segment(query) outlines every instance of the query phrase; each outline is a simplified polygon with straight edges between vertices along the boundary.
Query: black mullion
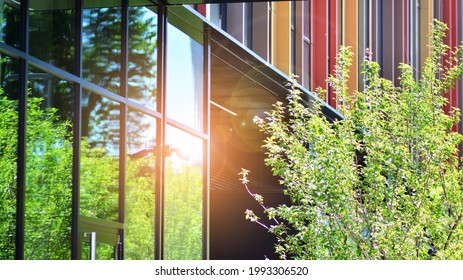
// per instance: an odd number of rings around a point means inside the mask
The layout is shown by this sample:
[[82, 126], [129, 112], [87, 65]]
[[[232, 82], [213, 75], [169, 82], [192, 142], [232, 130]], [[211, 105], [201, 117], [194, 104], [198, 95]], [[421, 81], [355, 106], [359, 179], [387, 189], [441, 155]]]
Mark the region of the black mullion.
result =
[[210, 82], [211, 60], [211, 50], [209, 38], [210, 38], [210, 30], [204, 23], [203, 59], [203, 80], [204, 88], [203, 92], [204, 96], [203, 98], [204, 102], [203, 110], [204, 120], [203, 118], [204, 132], [208, 135], [207, 140], [203, 140], [203, 185], [202, 224], [202, 259], [209, 259], [209, 232], [210, 226], [209, 211], [210, 191], [209, 193], [210, 177], [210, 105]]
[[163, 148], [165, 141], [164, 136], [166, 124], [165, 109], [166, 108], [165, 101], [165, 61], [166, 57], [165, 54], [166, 38], [167, 22], [166, 7], [161, 4], [158, 9], [158, 24], [157, 53], [158, 57], [157, 72], [157, 108], [158, 112], [161, 112], [162, 118], [157, 120], [156, 139], [156, 146], [158, 147], [156, 155], [156, 168], [155, 205], [155, 259], [163, 259], [164, 255], [163, 235], [164, 223], [163, 216], [164, 218], [164, 157], [161, 146]]
[[[125, 198], [126, 164], [126, 160], [127, 118], [127, 106], [125, 103], [121, 103], [120, 108], [121, 112], [120, 125], [120, 140], [119, 175], [119, 222], [124, 224], [125, 220]], [[121, 94], [127, 98], [128, 63], [128, 51], [129, 21], [128, 0], [122, 0], [122, 12], [121, 19], [122, 17], [121, 36], [121, 54], [122, 52], [121, 61]], [[120, 231], [119, 258], [123, 260], [124, 250], [123, 251], [124, 244], [124, 232], [122, 228]]]
[[20, 11], [21, 25], [21, 45], [22, 49], [26, 55], [26, 57], [20, 59], [20, 91], [18, 111], [18, 145], [17, 150], [18, 154], [17, 165], [17, 190], [16, 213], [16, 237], [15, 258], [19, 260], [24, 259], [25, 213], [26, 163], [26, 145], [27, 135], [26, 131], [27, 117], [27, 85], [28, 75], [27, 71], [28, 65], [29, 33], [29, 17], [28, 13], [29, 9], [29, 0], [22, 0]]
[[[71, 259], [76, 260], [81, 257], [80, 250], [79, 238], [78, 234], [79, 214], [80, 180], [80, 155], [81, 133], [81, 102], [82, 88], [80, 84], [74, 83], [75, 87], [74, 100], [75, 104], [74, 109], [75, 110], [74, 115], [73, 140], [74, 144], [73, 149], [72, 199], [72, 205], [71, 238]], [[77, 38], [76, 36], [75, 55], [75, 72], [76, 76], [81, 77], [82, 75], [82, 28], [83, 8], [82, 1], [76, 1], [75, 9], [75, 19]]]

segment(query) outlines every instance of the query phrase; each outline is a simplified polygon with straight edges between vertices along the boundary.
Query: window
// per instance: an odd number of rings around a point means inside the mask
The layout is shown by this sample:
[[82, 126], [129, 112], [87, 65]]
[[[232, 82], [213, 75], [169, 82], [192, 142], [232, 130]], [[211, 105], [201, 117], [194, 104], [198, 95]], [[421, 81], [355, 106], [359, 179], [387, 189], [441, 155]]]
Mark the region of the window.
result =
[[[180, 30], [179, 27], [187, 23], [176, 17], [172, 12], [169, 25], [168, 23], [167, 34], [166, 84], [167, 95], [166, 96], [166, 112], [167, 116], [192, 128], [199, 130], [203, 130], [203, 105], [204, 101], [203, 96], [203, 48], [202, 41], [199, 42]], [[172, 24], [173, 21], [176, 25]]]
[[129, 6], [129, 31], [128, 42], [129, 46], [128, 61], [128, 98], [156, 110], [157, 76], [157, 21], [156, 6]]
[[64, 1], [60, 0], [31, 0], [29, 14], [30, 18], [29, 37], [29, 50], [30, 54], [40, 59], [57, 67], [72, 73], [76, 73], [75, 60], [76, 28], [75, 27], [75, 0]]
[[29, 85], [31, 93], [27, 101], [26, 171], [26, 182], [24, 255], [25, 259], [71, 259], [70, 239], [71, 235], [71, 213], [73, 150], [74, 85], [33, 67], [29, 67]]
[[121, 12], [120, 1], [115, 0], [107, 1], [90, 1], [84, 0], [82, 46], [83, 44], [83, 78], [101, 87], [118, 94], [126, 94], [120, 92], [121, 60]]

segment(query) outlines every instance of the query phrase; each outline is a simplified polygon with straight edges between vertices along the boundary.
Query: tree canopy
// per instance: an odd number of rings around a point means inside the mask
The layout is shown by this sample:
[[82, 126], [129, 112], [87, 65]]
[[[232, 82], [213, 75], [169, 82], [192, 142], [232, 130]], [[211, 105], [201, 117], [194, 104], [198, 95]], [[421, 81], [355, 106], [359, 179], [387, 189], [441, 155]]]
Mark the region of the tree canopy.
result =
[[[320, 103], [316, 101], [305, 107], [300, 92], [293, 80], [286, 102], [277, 102], [264, 119], [256, 117], [255, 121], [267, 136], [264, 146], [267, 150], [266, 163], [279, 178], [285, 194], [291, 198], [291, 205], [266, 206], [262, 196], [249, 192], [264, 209], [270, 220], [263, 220], [251, 210], [246, 210], [246, 218], [268, 228], [277, 238], [276, 251], [281, 258], [314, 259], [463, 259], [463, 225], [463, 172], [458, 147], [463, 138], [454, 128], [460, 117], [460, 111], [454, 107], [451, 112], [445, 112], [443, 108], [448, 102], [444, 95], [462, 74], [461, 47], [453, 50], [443, 43], [446, 25], [435, 20], [429, 48], [430, 55], [425, 62], [418, 80], [414, 80], [414, 70], [410, 65], [400, 64], [400, 86], [380, 76], [380, 67], [369, 53], [362, 63], [364, 91], [351, 93], [347, 86], [352, 54], [349, 47], [341, 47], [334, 75], [327, 80], [336, 92], [338, 109], [344, 118], [330, 122], [321, 113]], [[242, 181], [248, 189], [247, 170], [242, 170]]]

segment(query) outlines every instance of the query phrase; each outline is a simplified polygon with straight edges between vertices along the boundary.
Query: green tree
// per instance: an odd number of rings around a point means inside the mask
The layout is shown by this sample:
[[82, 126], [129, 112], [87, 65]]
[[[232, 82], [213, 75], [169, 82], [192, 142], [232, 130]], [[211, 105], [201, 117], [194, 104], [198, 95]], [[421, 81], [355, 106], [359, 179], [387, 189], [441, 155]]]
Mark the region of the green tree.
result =
[[[463, 227], [461, 222], [463, 217], [463, 172], [457, 146], [463, 141], [463, 136], [453, 130], [460, 116], [459, 110], [455, 108], [447, 114], [442, 108], [448, 102], [444, 95], [462, 73], [461, 47], [452, 51], [452, 56], [447, 55], [450, 49], [443, 42], [446, 25], [436, 21], [433, 27], [429, 58], [425, 62], [419, 81], [414, 79], [412, 66], [401, 64], [400, 86], [396, 88], [391, 81], [381, 78], [379, 65], [368, 55], [363, 62], [364, 92], [349, 93], [347, 83], [352, 52], [346, 47], [342, 47], [338, 56], [335, 76], [328, 79], [337, 94], [338, 109], [344, 118], [330, 122], [322, 115], [319, 102], [314, 102], [308, 107], [303, 105], [300, 94], [293, 81], [286, 105], [278, 101], [265, 119], [255, 118], [256, 122], [267, 136], [264, 146], [268, 151], [265, 163], [271, 167], [274, 175], [279, 176], [285, 192], [291, 199], [291, 205], [281, 205], [267, 208], [261, 196], [249, 192], [266, 209], [270, 222], [263, 221], [250, 210], [245, 211], [247, 219], [261, 224], [277, 237], [276, 251], [281, 258], [316, 259], [463, 259]], [[248, 190], [247, 171], [242, 171], [242, 180]]]

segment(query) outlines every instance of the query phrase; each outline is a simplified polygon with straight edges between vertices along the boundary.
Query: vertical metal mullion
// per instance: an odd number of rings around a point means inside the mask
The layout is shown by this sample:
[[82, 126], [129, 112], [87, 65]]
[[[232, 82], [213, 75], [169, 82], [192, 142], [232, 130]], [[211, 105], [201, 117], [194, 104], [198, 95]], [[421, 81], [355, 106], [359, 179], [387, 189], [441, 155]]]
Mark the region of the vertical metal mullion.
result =
[[[80, 239], [78, 234], [79, 216], [80, 178], [80, 155], [81, 133], [81, 102], [82, 88], [80, 84], [75, 84], [74, 88], [75, 88], [74, 100], [75, 104], [74, 108], [75, 112], [74, 116], [73, 139], [73, 147], [72, 190], [71, 235], [71, 259], [75, 260], [81, 258], [81, 252]], [[75, 10], [76, 33], [77, 35], [76, 39], [75, 68], [75, 73], [78, 77], [82, 77], [82, 28], [83, 8], [82, 1], [76, 1]]]
[[207, 140], [203, 140], [203, 157], [204, 161], [203, 168], [203, 191], [202, 228], [202, 258], [208, 260], [210, 257], [210, 252], [209, 248], [210, 242], [210, 234], [209, 236], [210, 228], [210, 174], [210, 101], [211, 97], [210, 84], [211, 62], [210, 32], [210, 30], [204, 23], [203, 60], [203, 87], [204, 99], [203, 114], [204, 116], [203, 121], [205, 129], [205, 133], [208, 135]]
[[28, 73], [27, 73], [29, 41], [29, 17], [28, 13], [29, 7], [29, 0], [23, 0], [20, 8], [21, 28], [21, 42], [22, 50], [26, 53], [26, 57], [20, 59], [20, 90], [18, 115], [18, 145], [17, 150], [18, 154], [17, 165], [17, 190], [16, 213], [16, 237], [15, 258], [19, 260], [24, 259], [24, 248], [25, 226], [25, 215], [26, 167], [26, 145], [27, 135], [26, 131], [27, 117], [27, 87]]
[[[123, 224], [125, 223], [125, 201], [126, 167], [126, 153], [127, 131], [127, 104], [121, 102], [120, 108], [121, 112], [120, 121], [120, 142], [119, 173], [119, 222]], [[128, 55], [129, 17], [128, 0], [122, 0], [121, 19], [122, 17], [121, 36], [121, 82], [120, 86], [121, 94], [127, 98], [128, 91], [127, 93], [128, 84], [127, 86], [128, 74]], [[122, 260], [124, 256], [124, 232], [121, 228], [119, 234], [120, 236], [120, 243], [118, 247], [119, 251], [118, 257]]]
[[166, 79], [165, 66], [166, 54], [165, 56], [166, 40], [167, 20], [166, 7], [160, 3], [158, 11], [158, 24], [157, 53], [158, 57], [157, 72], [157, 108], [158, 112], [161, 112], [161, 119], [158, 119], [156, 133], [156, 144], [157, 148], [156, 161], [156, 171], [155, 202], [155, 259], [164, 259], [164, 238], [163, 234], [164, 230], [164, 176], [164, 156], [162, 147], [164, 147], [165, 141], [165, 133], [166, 121], [165, 110], [166, 106], [165, 101], [165, 83]]

